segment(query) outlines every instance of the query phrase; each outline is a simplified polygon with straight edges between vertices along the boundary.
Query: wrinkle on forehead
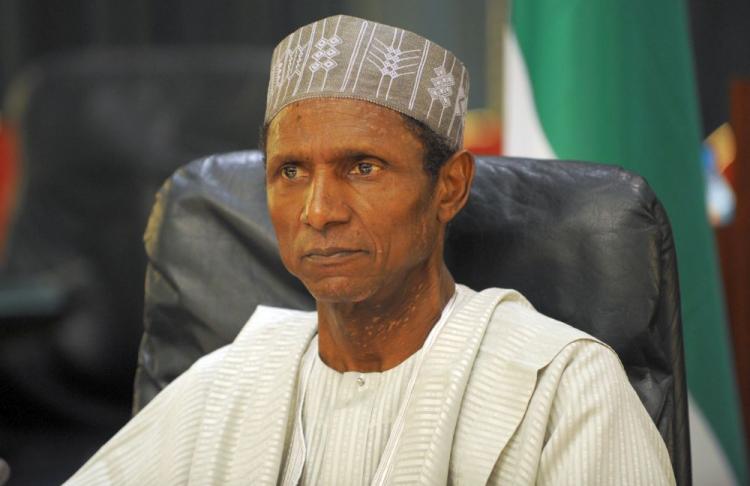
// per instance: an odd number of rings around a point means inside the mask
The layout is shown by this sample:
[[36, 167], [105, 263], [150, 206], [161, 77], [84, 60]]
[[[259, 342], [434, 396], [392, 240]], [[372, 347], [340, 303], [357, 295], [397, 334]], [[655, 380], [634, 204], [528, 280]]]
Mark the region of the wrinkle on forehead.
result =
[[296, 148], [312, 148], [317, 143], [324, 143], [329, 150], [351, 150], [350, 142], [355, 139], [362, 148], [369, 148], [382, 150], [395, 149], [421, 150], [422, 146], [421, 142], [406, 126], [401, 114], [393, 110], [363, 100], [331, 98], [305, 99], [289, 105], [280, 111], [269, 126], [269, 146], [273, 144], [274, 148], [284, 151]]

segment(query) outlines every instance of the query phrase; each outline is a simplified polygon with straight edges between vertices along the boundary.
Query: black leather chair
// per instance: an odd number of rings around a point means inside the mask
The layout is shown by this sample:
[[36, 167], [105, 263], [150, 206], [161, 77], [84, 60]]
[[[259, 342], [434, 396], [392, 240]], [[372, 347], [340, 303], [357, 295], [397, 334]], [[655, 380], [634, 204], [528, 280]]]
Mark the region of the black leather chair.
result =
[[[445, 258], [457, 281], [476, 289], [493, 286], [518, 289], [542, 312], [582, 329], [610, 344], [619, 354], [631, 382], [667, 444], [679, 484], [690, 484], [690, 459], [679, 294], [673, 239], [665, 211], [643, 178], [616, 167], [575, 162], [479, 157], [475, 181], [468, 205], [449, 227]], [[312, 310], [314, 303], [302, 285], [282, 268], [266, 209], [263, 163], [259, 152], [239, 152], [198, 160], [177, 171], [160, 191], [145, 236], [148, 264], [145, 301], [145, 329], [135, 387], [136, 411], [200, 356], [231, 341], [258, 303]]]

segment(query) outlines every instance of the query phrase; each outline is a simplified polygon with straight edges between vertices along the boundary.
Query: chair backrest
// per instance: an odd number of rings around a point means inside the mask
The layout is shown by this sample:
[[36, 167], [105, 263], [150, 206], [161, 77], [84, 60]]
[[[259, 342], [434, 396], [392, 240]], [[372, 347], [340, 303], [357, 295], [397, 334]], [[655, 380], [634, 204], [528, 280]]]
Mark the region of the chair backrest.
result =
[[[679, 294], [672, 235], [665, 211], [643, 178], [616, 167], [575, 162], [488, 157], [478, 157], [476, 175], [468, 205], [449, 226], [445, 258], [456, 280], [473, 288], [500, 287], [519, 289], [540, 311], [602, 339], [618, 352], [631, 382], [667, 444], [679, 484], [690, 483], [689, 444]], [[231, 341], [258, 303], [312, 310], [314, 302], [301, 284], [282, 267], [266, 207], [263, 163], [259, 152], [238, 152], [198, 160], [177, 171], [160, 191], [145, 236], [148, 259], [145, 304], [145, 333], [139, 358], [134, 407], [136, 411], [200, 356]]]

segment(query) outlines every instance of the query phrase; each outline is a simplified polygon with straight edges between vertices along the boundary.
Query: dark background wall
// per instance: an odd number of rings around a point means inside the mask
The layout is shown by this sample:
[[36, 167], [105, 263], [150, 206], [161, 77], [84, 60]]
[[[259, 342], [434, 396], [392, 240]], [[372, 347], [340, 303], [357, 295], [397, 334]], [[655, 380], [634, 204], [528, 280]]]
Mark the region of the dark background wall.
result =
[[290, 32], [297, 26], [340, 10], [343, 0], [320, 0], [313, 2], [298, 0], [162, 0], [100, 0], [73, 0], [61, 2], [50, 0], [0, 0], [0, 92], [25, 64], [46, 55], [88, 46], [138, 46], [188, 44], [234, 44], [273, 45], [283, 33]]
[[[136, 46], [210, 43], [271, 46], [282, 36], [298, 26], [323, 16], [341, 12], [369, 16], [377, 20], [410, 26], [453, 48], [468, 65], [472, 74], [473, 106], [482, 106], [485, 96], [484, 64], [485, 59], [484, 32], [485, 10], [494, 0], [476, 0], [461, 2], [447, 0], [410, 2], [404, 9], [405, 2], [389, 0], [319, 0], [312, 2], [301, 0], [131, 0], [126, 2], [114, 0], [70, 0], [63, 2], [51, 0], [0, 0], [0, 93], [4, 92], [10, 80], [26, 63], [57, 52], [88, 46]], [[706, 134], [729, 118], [728, 83], [733, 76], [750, 76], [750, 0], [688, 0], [690, 14], [701, 108]]]
[[721, 124], [729, 121], [730, 108], [729, 101], [729, 92], [731, 79], [739, 77], [750, 77], [750, 0], [690, 0], [689, 7], [701, 111], [703, 119], [704, 133], [708, 134]]
[[472, 74], [472, 91], [470, 105], [483, 107], [485, 95], [485, 0], [415, 0], [408, 2], [397, 0], [317, 0], [313, 2], [301, 0], [128, 0], [72, 0], [61, 2], [50, 0], [0, 0], [0, 93], [4, 92], [11, 79], [28, 63], [53, 54], [84, 47], [118, 46], [153, 46], [223, 44], [273, 46], [285, 35], [300, 26], [325, 16], [342, 13], [365, 17], [385, 23], [406, 27], [451, 48], [466, 64]]

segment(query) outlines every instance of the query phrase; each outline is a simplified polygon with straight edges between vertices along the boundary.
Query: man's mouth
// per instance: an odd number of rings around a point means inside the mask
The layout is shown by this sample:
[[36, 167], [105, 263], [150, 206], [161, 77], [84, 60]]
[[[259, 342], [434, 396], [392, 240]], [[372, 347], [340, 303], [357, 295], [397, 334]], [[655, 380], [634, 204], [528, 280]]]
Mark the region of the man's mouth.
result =
[[351, 257], [360, 255], [365, 253], [363, 250], [357, 249], [338, 247], [326, 247], [324, 248], [315, 248], [306, 252], [304, 258], [314, 262], [332, 262], [345, 259]]

